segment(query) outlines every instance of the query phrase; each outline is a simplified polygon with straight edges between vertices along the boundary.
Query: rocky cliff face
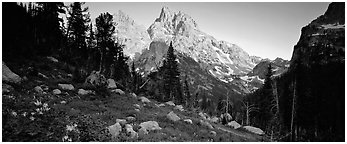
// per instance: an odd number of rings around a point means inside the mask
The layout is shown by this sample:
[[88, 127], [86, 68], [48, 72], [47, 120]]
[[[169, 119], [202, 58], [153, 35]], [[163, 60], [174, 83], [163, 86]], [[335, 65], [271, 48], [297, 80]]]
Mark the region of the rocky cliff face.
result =
[[217, 77], [226, 77], [232, 75], [247, 74], [256, 64], [254, 58], [250, 57], [249, 54], [244, 51], [238, 46], [225, 41], [219, 41], [210, 35], [207, 34], [200, 30], [197, 23], [188, 15], [182, 12], [172, 12], [168, 7], [163, 7], [159, 16], [154, 22], [147, 30], [150, 36], [153, 41], [162, 41], [168, 43], [173, 40], [173, 45], [176, 50], [181, 53], [192, 58], [197, 62], [206, 67], [202, 68], [211, 72], [209, 73]]
[[344, 61], [345, 43], [345, 15], [344, 17], [345, 10], [344, 3], [331, 3], [328, 8], [324, 15], [319, 17], [308, 25], [302, 28], [301, 33], [300, 40], [294, 48], [293, 54], [291, 59], [292, 63], [297, 63], [299, 62], [307, 66], [314, 64], [325, 64], [332, 61]]
[[124, 52], [124, 54], [133, 58], [137, 52], [138, 56], [142, 51], [143, 49], [147, 49], [149, 47], [150, 39], [150, 38], [144, 26], [134, 23], [136, 22], [127, 15], [121, 11], [117, 11], [119, 12], [114, 15], [115, 35], [114, 35], [118, 43], [125, 45]]

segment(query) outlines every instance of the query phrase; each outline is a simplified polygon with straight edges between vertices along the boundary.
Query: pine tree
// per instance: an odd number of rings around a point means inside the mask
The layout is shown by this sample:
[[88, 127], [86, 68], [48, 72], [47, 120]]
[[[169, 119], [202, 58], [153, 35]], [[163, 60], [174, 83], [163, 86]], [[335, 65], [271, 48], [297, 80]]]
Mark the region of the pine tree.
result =
[[37, 48], [39, 49], [40, 55], [48, 55], [52, 54], [53, 50], [56, 50], [60, 48], [62, 44], [62, 39], [63, 35], [62, 31], [61, 22], [64, 20], [58, 16], [61, 13], [65, 13], [64, 7], [64, 3], [62, 2], [41, 2], [37, 3], [39, 5], [37, 15], [35, 18], [35, 27], [37, 27], [37, 36]]
[[68, 36], [69, 48], [73, 48], [72, 49], [68, 50], [74, 54], [82, 55], [80, 60], [86, 59], [87, 57], [87, 46], [86, 42], [87, 36], [88, 26], [88, 22], [90, 22], [89, 15], [90, 14], [86, 14], [88, 7], [82, 9], [82, 5], [85, 3], [79, 2], [75, 2], [70, 5], [70, 9], [69, 11], [70, 17], [68, 17], [68, 28], [69, 26]]
[[176, 56], [175, 56], [173, 47], [171, 42], [167, 52], [166, 58], [163, 62], [163, 65], [161, 69], [163, 73], [164, 87], [164, 92], [166, 97], [165, 100], [174, 100], [176, 104], [177, 103], [180, 104], [184, 103], [184, 97], [182, 93], [180, 79], [179, 77], [180, 73], [178, 69], [178, 64], [176, 60]]
[[184, 81], [184, 90], [186, 101], [186, 106], [190, 107], [192, 104], [191, 105], [192, 101], [191, 95], [189, 89], [189, 88], [187, 75], [186, 74]]
[[96, 27], [97, 27], [96, 31], [96, 35], [97, 45], [99, 49], [100, 53], [100, 57], [99, 70], [100, 71], [103, 73], [105, 72], [105, 68], [103, 64], [105, 64], [105, 58], [107, 53], [107, 49], [109, 49], [112, 47], [114, 47], [114, 41], [112, 38], [112, 36], [114, 33], [115, 28], [113, 24], [113, 16], [107, 12], [99, 15], [96, 19]]

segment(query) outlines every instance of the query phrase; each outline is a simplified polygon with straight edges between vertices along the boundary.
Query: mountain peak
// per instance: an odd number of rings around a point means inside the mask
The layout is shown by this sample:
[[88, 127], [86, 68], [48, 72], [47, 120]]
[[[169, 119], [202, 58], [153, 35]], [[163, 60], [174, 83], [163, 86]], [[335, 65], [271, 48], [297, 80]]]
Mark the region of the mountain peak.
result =
[[162, 7], [161, 12], [159, 18], [156, 19], [157, 22], [172, 21], [173, 15], [174, 17], [174, 12], [172, 12], [167, 6], [163, 6], [165, 7]]
[[119, 22], [128, 23], [132, 25], [135, 23], [133, 19], [130, 18], [127, 14], [120, 10], [113, 16], [115, 16], [114, 18], [116, 22]]

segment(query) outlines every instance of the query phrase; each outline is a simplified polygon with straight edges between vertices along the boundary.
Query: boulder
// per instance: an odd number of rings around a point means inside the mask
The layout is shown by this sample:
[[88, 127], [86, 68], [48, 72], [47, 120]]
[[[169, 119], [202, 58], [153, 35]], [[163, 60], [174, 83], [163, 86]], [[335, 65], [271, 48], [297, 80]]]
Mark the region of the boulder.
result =
[[34, 88], [35, 92], [40, 93], [40, 94], [43, 93], [43, 89], [39, 86], [37, 86]]
[[209, 133], [211, 137], [214, 137], [218, 134], [214, 131], [210, 131], [210, 133]]
[[190, 119], [186, 119], [183, 121], [189, 124], [193, 124], [192, 120]]
[[157, 105], [160, 107], [164, 107], [166, 105], [162, 103], [162, 104]]
[[[220, 119], [221, 117], [221, 120], [226, 122], [227, 123], [231, 121], [232, 121], [232, 116], [228, 113], [223, 113], [225, 114], [221, 114]], [[224, 122], [224, 124], [225, 124], [225, 123]]]
[[53, 62], [57, 62], [55, 63], [59, 62], [56, 58], [49, 56], [46, 58]]
[[55, 89], [52, 91], [54, 95], [58, 95], [62, 93], [61, 92], [59, 89]]
[[140, 99], [140, 101], [144, 103], [150, 103], [151, 101], [145, 97], [143, 96], [138, 98]]
[[130, 117], [126, 117], [126, 120], [129, 124], [129, 122], [133, 122], [137, 119], [135, 117], [129, 116]]
[[105, 77], [101, 74], [99, 73], [101, 72], [93, 71], [92, 72], [87, 78], [86, 77], [85, 84], [90, 84], [94, 86], [105, 86], [107, 83], [107, 81]]
[[203, 120], [200, 120], [200, 124], [203, 126], [205, 126], [210, 129], [214, 129], [212, 125], [208, 122]]
[[142, 132], [140, 133], [148, 134], [149, 131], [160, 130], [162, 129], [156, 121], [148, 121], [146, 122], [142, 122], [139, 126], [141, 127], [139, 131], [139, 133]]
[[206, 119], [207, 119], [206, 115], [202, 112], [199, 112], [198, 115], [205, 120]]
[[16, 74], [11, 71], [6, 65], [3, 61], [2, 63], [2, 81], [12, 83], [17, 83], [17, 84], [21, 82], [22, 80], [22, 78]]
[[74, 86], [71, 84], [58, 84], [58, 87], [63, 90], [74, 90]]
[[118, 123], [122, 126], [123, 126], [128, 122], [124, 119], [116, 119], [116, 123]]
[[137, 95], [134, 93], [129, 94], [134, 98], [137, 98]]
[[135, 109], [135, 111], [140, 112], [140, 109]]
[[176, 105], [174, 109], [181, 111], [185, 111], [184, 110], [182, 105]]
[[129, 136], [129, 137], [133, 139], [133, 138], [137, 138], [138, 137], [138, 133], [133, 130], [133, 128], [130, 124], [126, 124], [125, 127], [126, 132]]
[[91, 90], [89, 90], [79, 89], [78, 92], [79, 95], [85, 95], [92, 94], [95, 93]]
[[174, 122], [180, 120], [180, 116], [179, 118], [172, 110], [168, 115], [167, 113], [167, 118], [172, 121]]
[[108, 129], [113, 138], [117, 138], [117, 137], [120, 133], [122, 129], [121, 125], [118, 123], [115, 124], [110, 126], [109, 125]]
[[116, 90], [112, 90], [112, 92], [119, 93], [117, 94], [123, 95], [126, 93], [120, 89], [114, 89]]
[[243, 126], [244, 129], [248, 131], [259, 135], [263, 135], [264, 133], [264, 131], [259, 128], [258, 128], [251, 126]]
[[134, 104], [133, 106], [138, 109], [140, 109], [140, 105], [138, 104]]
[[5, 94], [10, 92], [14, 90], [14, 88], [10, 85], [3, 83], [2, 86], [2, 94]]
[[116, 89], [117, 87], [116, 83], [115, 83], [114, 79], [108, 79], [107, 82], [107, 88], [110, 89]]
[[227, 124], [228, 126], [233, 128], [236, 129], [240, 128], [242, 126], [240, 124], [235, 121], [232, 121]]
[[169, 102], [164, 103], [170, 106], [175, 106], [175, 103], [171, 101], [167, 101]]
[[213, 123], [218, 123], [219, 122], [219, 118], [215, 117], [213, 117], [208, 120]]

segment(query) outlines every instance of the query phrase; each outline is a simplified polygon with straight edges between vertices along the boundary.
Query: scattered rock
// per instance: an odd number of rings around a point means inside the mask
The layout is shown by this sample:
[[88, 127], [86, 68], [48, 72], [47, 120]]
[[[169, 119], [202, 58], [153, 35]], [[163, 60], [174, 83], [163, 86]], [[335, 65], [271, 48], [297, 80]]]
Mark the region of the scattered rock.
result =
[[34, 88], [35, 92], [40, 93], [40, 94], [43, 93], [43, 89], [39, 86], [37, 86]]
[[140, 109], [140, 105], [138, 104], [134, 104], [133, 106], [138, 109]]
[[174, 109], [181, 111], [185, 111], [184, 110], [182, 105], [176, 105]]
[[140, 99], [140, 101], [144, 103], [150, 103], [151, 101], [145, 97], [143, 96], [138, 98]]
[[164, 104], [166, 104], [170, 106], [175, 106], [175, 103], [171, 102], [173, 101], [169, 101]]
[[215, 117], [213, 117], [209, 119], [210, 121], [210, 122], [214, 123], [218, 123], [219, 122], [219, 118], [218, 118], [214, 116]]
[[133, 128], [130, 124], [126, 124], [125, 127], [126, 132], [129, 136], [129, 137], [133, 139], [133, 138], [137, 138], [138, 137], [138, 133], [133, 130]]
[[59, 62], [56, 58], [49, 56], [46, 58], [53, 62], [57, 62], [55, 63]]
[[14, 90], [14, 88], [10, 85], [3, 83], [2, 86], [2, 94], [5, 94], [10, 92]]
[[210, 133], [210, 136], [214, 137], [218, 134], [214, 131], [210, 131], [209, 135]]
[[166, 105], [162, 103], [162, 104], [157, 105], [160, 107], [164, 107]]
[[117, 94], [123, 95], [126, 93], [120, 89], [114, 89], [116, 90], [112, 90], [112, 92], [119, 93]]
[[189, 124], [193, 124], [192, 120], [190, 119], [186, 119], [183, 121]]
[[58, 87], [63, 90], [74, 90], [74, 86], [71, 84], [58, 84]]
[[16, 74], [11, 71], [6, 65], [3, 61], [2, 64], [2, 81], [6, 82], [15, 83], [20, 83], [22, 80], [22, 78]]
[[85, 95], [92, 94], [95, 93], [91, 90], [89, 90], [79, 89], [78, 92], [79, 95]]
[[23, 78], [23, 81], [27, 81], [28, 79], [25, 75]]
[[263, 135], [264, 134], [264, 130], [263, 132], [260, 128], [258, 128], [251, 126], [243, 126], [243, 128], [250, 132], [260, 135]]
[[144, 122], [139, 125], [141, 127], [139, 131], [139, 134], [140, 132], [144, 134], [148, 134], [149, 131], [160, 130], [162, 129], [156, 121], [146, 121], [148, 122]]
[[168, 115], [167, 113], [167, 118], [172, 121], [174, 122], [180, 120], [180, 116], [179, 118], [172, 110]]
[[200, 120], [200, 124], [203, 126], [205, 126], [210, 129], [214, 129], [212, 125], [208, 122], [206, 121]]
[[133, 122], [137, 119], [136, 118], [131, 116], [130, 116], [126, 118], [126, 120], [128, 123]]
[[206, 115], [202, 112], [198, 112], [200, 113], [198, 115], [205, 120], [207, 119]]
[[107, 83], [107, 81], [105, 77], [101, 74], [99, 73], [101, 72], [93, 71], [92, 72], [87, 78], [86, 77], [85, 84], [90, 84], [94, 86], [105, 86]]
[[226, 122], [227, 123], [231, 121], [232, 121], [232, 116], [228, 113], [223, 113], [225, 114], [221, 114], [220, 119], [221, 117], [221, 120]]
[[61, 91], [58, 89], [54, 89], [53, 92], [53, 94], [57, 95], [61, 94]]
[[137, 95], [134, 93], [129, 94], [134, 98], [137, 98]]
[[117, 138], [117, 137], [120, 133], [122, 129], [121, 125], [118, 123], [115, 124], [110, 126], [109, 125], [108, 129], [113, 138]]
[[124, 119], [116, 119], [116, 123], [118, 123], [122, 126], [123, 126], [128, 122]]
[[227, 125], [235, 129], [237, 129], [241, 127], [241, 125], [235, 121], [232, 121], [227, 124]]
[[115, 83], [114, 79], [108, 79], [107, 82], [108, 85], [107, 86], [108, 89], [116, 89], [117, 87], [116, 83]]

